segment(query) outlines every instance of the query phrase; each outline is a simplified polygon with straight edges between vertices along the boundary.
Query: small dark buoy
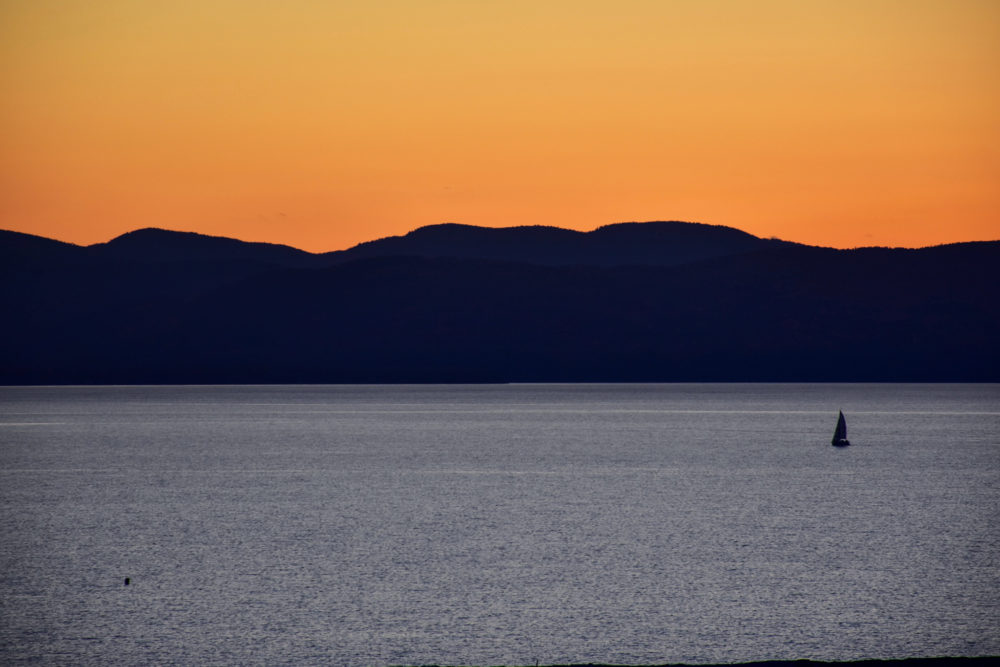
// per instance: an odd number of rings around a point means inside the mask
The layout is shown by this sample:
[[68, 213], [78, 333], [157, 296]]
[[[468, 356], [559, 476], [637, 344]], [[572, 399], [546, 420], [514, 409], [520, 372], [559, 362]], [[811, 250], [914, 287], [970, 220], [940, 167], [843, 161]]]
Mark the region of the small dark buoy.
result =
[[131, 578], [127, 577], [125, 578], [124, 579], [124, 585], [127, 586], [130, 584], [130, 579]]

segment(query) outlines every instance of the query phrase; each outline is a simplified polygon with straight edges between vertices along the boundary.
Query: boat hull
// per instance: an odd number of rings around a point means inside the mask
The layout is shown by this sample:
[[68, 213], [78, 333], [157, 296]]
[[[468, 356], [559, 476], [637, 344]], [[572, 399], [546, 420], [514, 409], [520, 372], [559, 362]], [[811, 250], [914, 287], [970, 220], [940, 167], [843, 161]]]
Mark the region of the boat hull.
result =
[[841, 439], [835, 440], [831, 444], [835, 447], [845, 447], [850, 446], [850, 442], [845, 439]]

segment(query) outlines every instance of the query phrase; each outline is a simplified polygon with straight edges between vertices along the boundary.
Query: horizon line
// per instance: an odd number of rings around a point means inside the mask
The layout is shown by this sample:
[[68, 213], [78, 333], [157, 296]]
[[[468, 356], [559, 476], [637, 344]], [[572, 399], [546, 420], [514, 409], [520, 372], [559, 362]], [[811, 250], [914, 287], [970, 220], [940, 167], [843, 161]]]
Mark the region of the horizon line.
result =
[[130, 234], [145, 231], [155, 231], [179, 234], [188, 234], [208, 238], [231, 240], [243, 243], [284, 247], [312, 255], [321, 255], [345, 251], [365, 244], [392, 238], [401, 238], [420, 230], [437, 227], [452, 226], [480, 229], [505, 230], [538, 228], [559, 230], [581, 234], [589, 234], [609, 227], [634, 224], [641, 225], [663, 223], [677, 223], [687, 225], [731, 229], [760, 239], [777, 241], [818, 248], [840, 250], [885, 249], [914, 250], [971, 243], [991, 243], [1000, 241], [1000, 237], [989, 239], [961, 240], [917, 246], [864, 245], [844, 246], [815, 245], [774, 236], [760, 236], [734, 226], [696, 221], [671, 219], [659, 219], [657, 220], [634, 220], [620, 221], [598, 225], [590, 229], [578, 229], [553, 225], [535, 224], [495, 226], [449, 221], [416, 226], [403, 233], [371, 238], [346, 247], [329, 250], [315, 251], [307, 250], [285, 242], [262, 240], [255, 240], [188, 229], [178, 229], [159, 226], [137, 227], [111, 237], [104, 241], [98, 241], [87, 244], [79, 243], [37, 233], [8, 228], [0, 228], [0, 232], [9, 232], [26, 235], [66, 244], [81, 248], [88, 248], [106, 244]]

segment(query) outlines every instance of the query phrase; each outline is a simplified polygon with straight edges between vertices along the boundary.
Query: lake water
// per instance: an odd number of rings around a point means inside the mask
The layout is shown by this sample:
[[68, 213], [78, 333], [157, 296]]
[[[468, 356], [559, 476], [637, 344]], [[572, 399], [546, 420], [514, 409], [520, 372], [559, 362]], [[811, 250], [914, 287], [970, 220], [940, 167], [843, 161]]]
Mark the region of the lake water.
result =
[[[337, 665], [729, 662], [766, 659], [1000, 655], [1000, 385], [761, 385], [687, 384], [681, 385], [81, 387], [0, 388], [0, 663]], [[851, 448], [829, 446], [838, 408], [847, 414]]]

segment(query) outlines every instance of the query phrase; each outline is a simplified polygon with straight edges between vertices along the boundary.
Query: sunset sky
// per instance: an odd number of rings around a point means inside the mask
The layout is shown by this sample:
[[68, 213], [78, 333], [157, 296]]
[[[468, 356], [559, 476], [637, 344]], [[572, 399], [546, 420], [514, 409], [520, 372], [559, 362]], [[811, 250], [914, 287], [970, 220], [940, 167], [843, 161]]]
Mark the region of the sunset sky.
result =
[[313, 251], [333, 250], [442, 221], [492, 226], [543, 224], [586, 230], [620, 221], [687, 220], [737, 227], [757, 235], [839, 247], [870, 245], [914, 246], [1000, 238], [1000, 2], [993, 0], [48, 0], [0, 0], [0, 227], [88, 245], [146, 226], [281, 243]]

